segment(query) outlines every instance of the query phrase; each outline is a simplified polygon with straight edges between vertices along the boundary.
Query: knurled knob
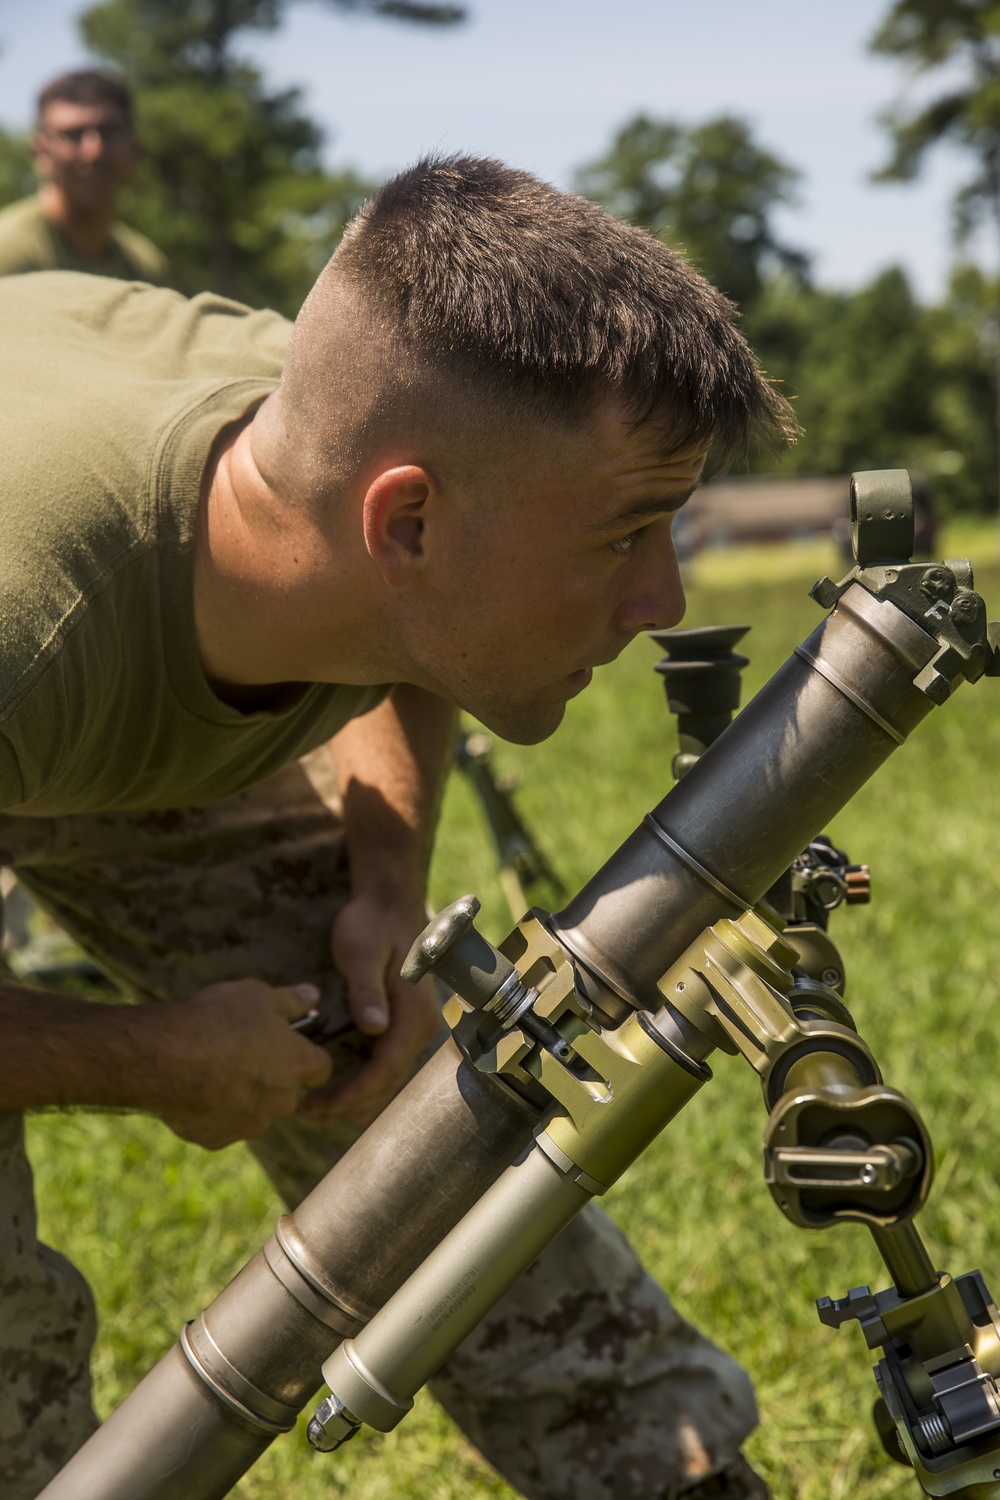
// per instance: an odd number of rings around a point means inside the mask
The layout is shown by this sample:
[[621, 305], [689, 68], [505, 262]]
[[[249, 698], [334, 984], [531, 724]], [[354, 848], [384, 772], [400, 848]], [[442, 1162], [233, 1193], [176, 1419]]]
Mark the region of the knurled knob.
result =
[[480, 901], [472, 894], [459, 899], [444, 909], [427, 927], [411, 948], [401, 970], [403, 979], [415, 984], [431, 971], [453, 990], [478, 1008], [482, 1008], [516, 972], [514, 965], [476, 930], [474, 920], [480, 909]]

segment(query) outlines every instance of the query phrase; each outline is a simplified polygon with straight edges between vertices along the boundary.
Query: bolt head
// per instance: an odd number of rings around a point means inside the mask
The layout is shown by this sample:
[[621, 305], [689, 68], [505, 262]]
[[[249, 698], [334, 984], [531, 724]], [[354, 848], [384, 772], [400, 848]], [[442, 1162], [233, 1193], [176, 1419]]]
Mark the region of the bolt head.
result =
[[957, 625], [972, 625], [976, 623], [982, 613], [982, 602], [979, 596], [971, 591], [965, 591], [959, 593], [953, 601], [951, 607], [951, 618]]
[[954, 576], [949, 569], [939, 566], [934, 566], [925, 570], [920, 582], [921, 591], [929, 598], [937, 600], [949, 598], [954, 590], [955, 584]]
[[344, 1406], [335, 1394], [321, 1401], [307, 1426], [307, 1435], [310, 1445], [318, 1451], [327, 1452], [333, 1451], [356, 1434], [361, 1424]]

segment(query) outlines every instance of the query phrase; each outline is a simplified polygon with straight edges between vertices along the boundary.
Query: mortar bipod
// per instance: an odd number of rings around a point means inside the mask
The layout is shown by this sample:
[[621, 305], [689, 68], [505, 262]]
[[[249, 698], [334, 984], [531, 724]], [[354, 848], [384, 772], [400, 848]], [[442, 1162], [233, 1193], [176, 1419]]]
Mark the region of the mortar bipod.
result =
[[874, 1417], [883, 1445], [893, 1459], [912, 1465], [927, 1495], [963, 1495], [973, 1500], [1000, 1495], [1000, 1317], [978, 1270], [955, 1278], [936, 1271], [911, 1220], [926, 1199], [932, 1175], [932, 1146], [920, 1117], [906, 1097], [883, 1085], [876, 1065], [839, 997], [824, 986], [800, 979], [792, 985], [762, 963], [789, 962], [762, 934], [759, 914], [718, 924], [668, 971], [660, 985], [665, 998], [722, 1049], [743, 1054], [760, 1075], [770, 1113], [765, 1132], [764, 1176], [779, 1208], [795, 1225], [818, 1229], [842, 1220], [866, 1223], [895, 1285], [876, 1294], [861, 1286], [840, 1300], [819, 1299], [820, 1320], [833, 1327], [857, 1318], [870, 1348], [883, 1351], [874, 1373], [880, 1393]]

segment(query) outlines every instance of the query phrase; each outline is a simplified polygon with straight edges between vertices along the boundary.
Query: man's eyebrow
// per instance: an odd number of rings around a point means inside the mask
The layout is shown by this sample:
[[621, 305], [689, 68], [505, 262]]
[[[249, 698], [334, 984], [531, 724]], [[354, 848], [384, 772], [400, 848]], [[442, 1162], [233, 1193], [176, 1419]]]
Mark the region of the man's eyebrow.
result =
[[595, 529], [601, 532], [613, 530], [621, 525], [630, 525], [653, 516], [662, 515], [676, 511], [688, 501], [699, 486], [697, 481], [682, 492], [670, 496], [641, 501], [628, 506], [603, 520]]

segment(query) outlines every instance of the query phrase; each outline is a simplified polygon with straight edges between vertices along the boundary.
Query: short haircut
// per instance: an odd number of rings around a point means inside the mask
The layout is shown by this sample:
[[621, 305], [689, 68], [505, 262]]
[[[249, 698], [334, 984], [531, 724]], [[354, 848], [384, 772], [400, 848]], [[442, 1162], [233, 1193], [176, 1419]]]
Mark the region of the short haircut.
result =
[[116, 105], [122, 112], [129, 124], [133, 124], [133, 110], [130, 92], [122, 79], [115, 74], [97, 69], [81, 69], [64, 73], [49, 82], [40, 92], [37, 102], [37, 117], [40, 122], [48, 105], [56, 101], [80, 104], [97, 104], [106, 103]]
[[711, 443], [714, 468], [745, 458], [753, 443], [769, 449], [794, 439], [798, 428], [790, 405], [763, 375], [736, 324], [737, 309], [677, 254], [646, 231], [610, 216], [602, 208], [493, 159], [430, 156], [392, 179], [363, 207], [347, 230], [328, 272], [356, 287], [374, 316], [416, 357], [447, 369], [465, 385], [510, 411], [529, 406], [538, 417], [578, 421], [608, 396], [619, 396], [637, 425], [651, 418], [662, 423], [673, 453]]

